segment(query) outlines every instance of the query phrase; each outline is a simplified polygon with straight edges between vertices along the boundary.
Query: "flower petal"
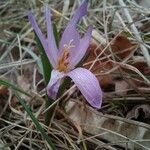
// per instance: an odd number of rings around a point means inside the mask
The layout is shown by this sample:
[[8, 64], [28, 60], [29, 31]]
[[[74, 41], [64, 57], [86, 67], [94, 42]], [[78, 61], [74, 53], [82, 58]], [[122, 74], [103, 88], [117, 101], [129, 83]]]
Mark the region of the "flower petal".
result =
[[34, 16], [33, 15], [31, 11], [29, 11], [28, 14], [28, 18], [34, 30], [40, 41], [42, 45], [45, 50], [48, 50], [48, 45], [45, 38], [42, 33], [40, 29], [41, 28], [39, 28]]
[[80, 36], [77, 30], [76, 29], [76, 25], [78, 21], [82, 16], [86, 15], [87, 11], [87, 4], [88, 4], [87, 0], [84, 0], [84, 1], [81, 5], [76, 11], [72, 19], [71, 19], [63, 33], [59, 46], [60, 51], [63, 50], [64, 46], [65, 45], [70, 43], [71, 40], [72, 42], [71, 44], [75, 46], [69, 49], [72, 51], [75, 51], [76, 50], [78, 45], [79, 45], [79, 42]]
[[53, 62], [52, 64], [54, 68], [56, 66], [57, 58], [58, 51], [55, 40], [54, 36], [53, 31], [51, 20], [51, 15], [50, 11], [48, 7], [48, 6], [47, 4], [44, 8], [45, 10], [45, 14], [47, 25], [47, 29], [48, 43], [48, 51], [46, 51], [46, 53], [51, 61]]
[[52, 70], [51, 74], [51, 78], [47, 86], [47, 92], [48, 96], [54, 100], [55, 100], [58, 92], [58, 90], [60, 86], [61, 80], [64, 76], [64, 73], [62, 73], [56, 70]]
[[76, 55], [75, 56], [71, 55], [70, 62], [70, 66], [72, 66], [74, 68], [79, 62], [83, 57], [84, 56], [89, 45], [92, 33], [92, 26], [89, 26], [88, 30], [86, 34], [84, 36], [80, 41], [80, 43], [77, 49], [76, 50]]
[[82, 4], [80, 6], [76, 11], [73, 17], [69, 23], [68, 26], [76, 26], [77, 23], [79, 19], [83, 16], [87, 14], [87, 10], [88, 0], [84, 0]]
[[102, 97], [102, 93], [99, 83], [97, 79], [89, 70], [82, 68], [77, 68], [73, 70], [67, 74], [71, 79], [72, 77], [72, 79], [77, 86], [88, 102], [92, 106], [99, 109], [100, 107], [101, 109]]

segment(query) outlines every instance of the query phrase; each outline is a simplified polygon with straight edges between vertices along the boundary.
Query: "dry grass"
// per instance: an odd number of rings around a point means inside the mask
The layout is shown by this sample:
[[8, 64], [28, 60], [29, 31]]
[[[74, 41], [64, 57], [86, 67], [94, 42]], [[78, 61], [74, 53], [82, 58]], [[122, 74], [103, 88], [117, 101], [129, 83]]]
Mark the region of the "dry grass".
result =
[[[0, 78], [10, 80], [14, 85], [18, 85], [32, 95], [32, 98], [22, 95], [20, 96], [24, 98], [34, 114], [53, 141], [57, 147], [57, 149], [69, 150], [73, 149], [78, 150], [84, 149], [107, 150], [121, 150], [130, 148], [130, 143], [141, 143], [138, 146], [142, 149], [149, 149], [150, 145], [142, 145], [142, 141], [144, 137], [137, 141], [129, 138], [130, 139], [124, 137], [123, 141], [115, 141], [103, 138], [106, 133], [112, 135], [125, 136], [116, 131], [100, 126], [100, 127], [103, 132], [92, 135], [92, 134], [83, 130], [81, 126], [73, 122], [69, 115], [65, 111], [57, 107], [54, 117], [51, 121], [51, 127], [44, 126], [44, 121], [43, 114], [45, 110], [44, 106], [45, 102], [44, 99], [45, 91], [43, 78], [41, 74], [41, 63], [36, 45], [35, 46], [34, 34], [28, 21], [26, 15], [27, 10], [32, 9], [36, 15], [43, 32], [46, 31], [43, 15], [41, 12], [44, 1], [40, 0], [23, 1], [11, 0], [5, 0], [0, 2]], [[132, 70], [134, 73], [146, 86], [142, 87], [137, 87], [126, 79], [133, 77], [130, 73], [119, 72], [123, 79], [131, 85], [129, 91], [126, 95], [119, 95], [114, 92], [104, 93], [103, 108], [99, 111], [108, 114], [112, 114], [116, 117], [113, 118], [116, 122], [119, 120], [118, 116], [123, 119], [122, 123], [128, 121], [128, 124], [135, 124], [131, 121], [127, 119], [124, 120], [128, 112], [133, 106], [141, 104], [149, 104], [150, 100], [149, 89], [150, 82], [149, 79], [149, 75], [146, 75], [141, 71], [129, 64], [128, 65], [129, 59], [127, 59], [122, 62], [117, 62], [114, 55], [111, 50], [110, 46], [113, 41], [120, 33], [129, 38], [131, 42], [136, 43], [137, 48], [133, 55], [128, 57], [139, 56], [143, 58], [149, 67], [150, 65], [149, 49], [150, 37], [150, 31], [147, 25], [149, 22], [149, 8], [143, 7], [130, 1], [128, 1], [125, 5], [122, 0], [116, 1], [97, 0], [93, 1], [91, 0], [89, 5], [88, 14], [79, 25], [80, 32], [84, 32], [89, 23], [93, 25], [95, 30], [102, 36], [101, 38], [94, 34], [92, 38], [98, 40], [98, 46], [103, 48], [102, 52], [98, 55], [89, 68], [91, 70], [95, 63], [101, 59], [105, 59], [103, 55], [105, 52], [110, 50], [112, 59], [119, 66], [123, 66], [127, 69]], [[48, 149], [48, 144], [43, 139], [40, 134], [35, 128], [31, 119], [23, 109], [15, 97], [13, 91], [0, 86], [0, 149], [13, 149], [17, 150], [26, 149]], [[52, 9], [53, 15], [53, 23], [56, 24], [60, 31], [64, 28], [71, 15], [73, 14], [76, 7], [82, 0], [71, 1], [67, 0], [63, 1], [59, 0], [53, 1], [47, 0], [47, 2]], [[78, 100], [82, 98], [73, 85], [66, 92], [58, 101], [62, 100], [67, 101], [73, 98], [77, 104], [83, 107], [83, 103]], [[149, 121], [143, 121], [147, 125], [139, 124], [138, 129], [142, 127], [145, 128], [148, 134], [150, 128]], [[114, 70], [119, 70], [115, 67], [104, 73], [114, 76]], [[90, 111], [90, 107], [86, 107], [86, 111]], [[109, 115], [105, 118], [111, 118]], [[105, 43], [100, 39], [104, 39]], [[97, 125], [92, 128], [97, 128]]]

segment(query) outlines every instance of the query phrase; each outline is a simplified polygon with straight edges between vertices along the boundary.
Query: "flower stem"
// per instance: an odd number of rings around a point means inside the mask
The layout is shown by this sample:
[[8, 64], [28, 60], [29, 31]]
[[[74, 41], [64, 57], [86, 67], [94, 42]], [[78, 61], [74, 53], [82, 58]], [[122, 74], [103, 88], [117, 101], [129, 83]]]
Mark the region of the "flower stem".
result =
[[[55, 105], [51, 107], [52, 108], [48, 110], [45, 114], [45, 123], [48, 127], [50, 123], [54, 112], [56, 106]], [[52, 104], [54, 100], [53, 100], [49, 98], [48, 97], [47, 95], [45, 99], [46, 100], [45, 104], [45, 108], [47, 108]]]

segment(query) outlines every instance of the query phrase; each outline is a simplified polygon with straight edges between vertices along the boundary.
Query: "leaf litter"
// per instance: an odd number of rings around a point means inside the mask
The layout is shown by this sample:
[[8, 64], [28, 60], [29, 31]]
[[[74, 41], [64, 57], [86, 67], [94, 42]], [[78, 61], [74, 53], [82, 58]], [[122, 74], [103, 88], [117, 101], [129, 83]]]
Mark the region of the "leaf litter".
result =
[[[99, 80], [104, 93], [103, 100], [103, 106], [101, 110], [94, 110], [86, 104], [83, 97], [76, 88], [68, 88], [66, 94], [60, 98], [66, 103], [66, 111], [58, 107], [50, 127], [45, 126], [43, 117], [45, 88], [41, 73], [40, 62], [37, 56], [39, 55], [35, 42], [34, 35], [25, 16], [26, 11], [30, 9], [34, 10], [39, 19], [39, 21], [44, 32], [46, 30], [40, 9], [43, 5], [42, 1], [34, 1], [18, 2], [14, 1], [5, 3], [1, 0], [0, 14], [1, 18], [0, 27], [0, 55], [0, 73], [1, 79], [6, 79], [10, 81], [30, 94], [32, 98], [26, 96], [20, 93], [20, 96], [24, 98], [26, 102], [39, 121], [46, 130], [48, 135], [51, 136], [58, 149], [104, 149], [108, 150], [123, 149], [150, 149], [149, 101], [150, 91], [149, 87], [150, 83], [149, 79], [150, 73], [147, 60], [143, 54], [141, 44], [139, 40], [136, 36], [132, 24], [138, 29], [138, 36], [141, 36], [146, 48], [149, 43], [149, 30], [147, 26], [149, 19], [148, 13], [149, 9], [145, 7], [143, 0], [136, 3], [128, 1], [125, 6], [134, 21], [130, 25], [130, 21], [122, 7], [117, 1], [107, 2], [109, 1], [90, 1], [88, 15], [81, 24], [85, 27], [90, 24], [94, 25], [93, 37], [90, 45], [88, 49], [88, 56], [82, 67], [90, 69], [96, 75]], [[41, 136], [35, 129], [31, 120], [16, 99], [12, 90], [0, 84], [0, 98], [1, 102], [0, 109], [0, 147], [10, 149], [48, 149], [47, 145], [44, 141]], [[63, 2], [58, 0], [48, 2], [53, 9], [53, 23], [59, 23], [59, 30], [63, 30], [65, 25], [77, 6], [82, 1], [67, 1]], [[83, 32], [81, 27], [80, 31]], [[19, 47], [19, 41], [21, 48]]]

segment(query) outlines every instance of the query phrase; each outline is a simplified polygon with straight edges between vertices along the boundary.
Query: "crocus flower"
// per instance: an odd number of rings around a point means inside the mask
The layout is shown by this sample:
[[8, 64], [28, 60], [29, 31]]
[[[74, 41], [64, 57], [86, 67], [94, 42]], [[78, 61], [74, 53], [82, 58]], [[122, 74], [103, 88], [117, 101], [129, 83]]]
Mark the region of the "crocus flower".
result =
[[74, 15], [68, 24], [62, 35], [62, 37], [59, 44], [59, 47], [57, 48], [54, 37], [53, 32], [51, 20], [51, 15], [50, 11], [46, 5], [44, 8], [45, 15], [47, 26], [47, 40], [45, 37], [38, 26], [36, 21], [34, 17], [31, 12], [28, 13], [28, 17], [31, 24], [35, 32], [40, 40], [52, 66], [53, 66], [53, 69], [51, 73], [51, 77], [49, 82], [47, 86], [47, 93], [50, 98], [55, 99], [57, 95], [61, 82], [64, 77], [69, 76], [74, 82], [84, 96], [87, 101], [91, 105], [96, 108], [100, 108], [101, 107], [102, 99], [102, 92], [98, 81], [96, 77], [88, 70], [80, 67], [76, 68], [75, 67], [83, 57], [84, 56], [89, 45], [92, 31], [92, 26], [89, 26], [87, 31], [83, 37], [80, 37], [80, 34], [76, 31], [76, 26], [78, 22], [81, 17], [87, 14], [87, 4], [88, 4], [87, 0], [84, 0], [84, 1], [81, 5], [76, 11]]

